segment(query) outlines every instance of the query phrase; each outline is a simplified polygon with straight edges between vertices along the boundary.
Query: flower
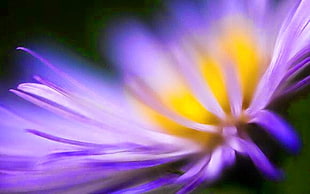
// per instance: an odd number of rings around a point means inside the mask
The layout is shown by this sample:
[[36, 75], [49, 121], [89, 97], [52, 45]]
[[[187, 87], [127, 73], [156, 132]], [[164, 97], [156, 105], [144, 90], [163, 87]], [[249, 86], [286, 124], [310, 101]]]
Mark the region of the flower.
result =
[[289, 2], [283, 6], [292, 8], [284, 21], [279, 21], [288, 9], [262, 1], [230, 1], [207, 5], [202, 3], [197, 5], [191, 1], [173, 1], [169, 4], [171, 17], [159, 22], [160, 26], [157, 37], [136, 21], [129, 21], [123, 25], [113, 28], [111, 42], [112, 48], [109, 53], [121, 69], [122, 82], [116, 82], [85, 72], [77, 72], [74, 68], [57, 67], [59, 56], [43, 57], [30, 49], [19, 47], [40, 61], [45, 66], [39, 68], [34, 76], [36, 83], [24, 83], [9, 91], [39, 107], [32, 106], [15, 101], [7, 102], [6, 107], [11, 104], [12, 108], [0, 107], [0, 113], [3, 120], [0, 125], [5, 138], [1, 139], [0, 162], [1, 176], [0, 187], [2, 192], [26, 192], [131, 193], [146, 192], [164, 186], [176, 186], [179, 193], [188, 193], [203, 183], [210, 183], [218, 178], [224, 169], [234, 164], [236, 154], [248, 156], [259, 170], [269, 178], [278, 178], [281, 174], [251, 139], [245, 126], [252, 123], [259, 125], [285, 147], [288, 151], [297, 152], [300, 146], [300, 142], [296, 133], [283, 119], [268, 109], [268, 105], [283, 95], [297, 91], [309, 83], [309, 76], [299, 81], [295, 80], [299, 72], [309, 64], [309, 15], [310, 1], [304, 0], [293, 5]]

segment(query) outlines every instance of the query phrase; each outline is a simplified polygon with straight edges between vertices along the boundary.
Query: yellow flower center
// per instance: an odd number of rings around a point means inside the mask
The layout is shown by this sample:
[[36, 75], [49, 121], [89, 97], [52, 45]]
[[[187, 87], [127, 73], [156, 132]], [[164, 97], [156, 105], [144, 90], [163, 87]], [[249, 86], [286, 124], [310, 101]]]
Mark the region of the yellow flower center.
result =
[[[237, 80], [240, 87], [242, 98], [242, 110], [244, 110], [249, 104], [261, 74], [265, 68], [266, 60], [255, 36], [254, 31], [250, 23], [239, 18], [236, 18], [228, 21], [223, 21], [216, 29], [216, 34], [210, 34], [210, 44], [212, 49], [202, 49], [193, 42], [193, 46], [197, 52], [197, 57], [196, 61], [206, 84], [207, 84], [226, 114], [226, 118], [221, 120], [204, 108], [194, 96], [180, 75], [175, 76], [178, 81], [173, 84], [166, 83], [165, 87], [165, 91], [156, 91], [165, 106], [172, 110], [176, 113], [188, 119], [199, 123], [216, 125], [220, 131], [223, 126], [231, 125], [235, 125], [246, 122], [247, 119], [245, 115], [241, 115], [236, 118], [231, 114], [231, 110], [228, 91], [225, 76], [230, 76], [224, 73], [224, 70], [229, 64], [235, 72], [237, 76]], [[221, 135], [212, 133], [198, 131], [184, 127], [146, 106], [140, 103], [138, 106], [143, 114], [148, 116], [153, 122], [162, 128], [168, 133], [180, 137], [189, 139], [207, 147], [213, 147], [222, 142]]]

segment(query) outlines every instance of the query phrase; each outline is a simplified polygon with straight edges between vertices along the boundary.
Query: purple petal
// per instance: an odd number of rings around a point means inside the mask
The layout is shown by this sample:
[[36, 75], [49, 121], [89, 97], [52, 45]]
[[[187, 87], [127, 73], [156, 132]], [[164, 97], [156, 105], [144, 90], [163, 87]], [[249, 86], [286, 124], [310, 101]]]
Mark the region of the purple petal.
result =
[[[17, 90], [10, 90], [10, 91], [23, 98], [31, 102], [64, 118], [75, 121], [87, 124], [91, 126], [99, 128], [101, 130], [103, 130], [115, 133], [124, 130], [123, 128], [130, 126], [126, 123], [127, 125], [122, 128], [119, 127], [123, 124], [124, 124], [122, 120], [116, 120], [118, 121], [113, 120], [113, 116], [107, 116], [103, 121], [102, 117], [100, 121], [97, 117], [97, 119], [93, 117], [89, 114], [78, 112], [74, 110], [70, 109], [70, 107], [66, 107], [67, 104], [59, 104], [48, 99], [46, 99], [43, 97], [38, 96], [29, 94], [25, 92]], [[134, 127], [134, 123], [130, 123], [132, 127]], [[105, 117], [107, 115], [102, 112], [102, 113]]]
[[185, 185], [177, 192], [178, 194], [189, 193], [195, 189], [202, 183], [206, 180], [204, 171], [205, 171], [211, 159], [211, 156], [207, 156], [199, 160], [197, 164], [195, 164], [180, 177], [176, 180], [181, 183], [183, 182]]
[[178, 24], [180, 25], [181, 29], [188, 33], [194, 33], [194, 34], [198, 32], [202, 29], [206, 28], [206, 18], [203, 17], [204, 15], [203, 11], [198, 3], [196, 5], [194, 1], [175, 0], [173, 1], [168, 1], [168, 6], [171, 13]]
[[[58, 85], [64, 88], [69, 91], [74, 91], [99, 101], [105, 102], [109, 99], [109, 103], [114, 103], [119, 105], [123, 100], [121, 97], [121, 87], [110, 80], [107, 80], [108, 76], [103, 74], [99, 69], [91, 70], [90, 65], [86, 68], [85, 63], [88, 63], [83, 60], [69, 52], [59, 46], [55, 47], [56, 46], [50, 44], [44, 47], [40, 46], [39, 48], [46, 58], [43, 57], [39, 54], [27, 48], [23, 47], [19, 47], [16, 49], [24, 51], [33, 56], [38, 61], [29, 60], [29, 57], [22, 60], [23, 64], [27, 65], [32, 77], [35, 75], [39, 75], [43, 77], [48, 80], [53, 80]], [[27, 82], [30, 79], [30, 78], [27, 78]]]
[[227, 65], [226, 69], [225, 67], [224, 70], [225, 76], [225, 81], [227, 88], [229, 98], [230, 102], [231, 110], [232, 114], [236, 117], [239, 117], [241, 112], [242, 106], [242, 100], [243, 102], [242, 95], [242, 91], [240, 87], [240, 84], [238, 80], [237, 72], [233, 69], [231, 65]]
[[23, 98], [41, 107], [51, 111], [67, 118], [70, 118], [78, 121], [92, 123], [94, 124], [95, 122], [91, 119], [89, 119], [83, 115], [82, 115], [71, 110], [62, 106], [63, 105], [56, 104], [50, 101], [42, 99], [39, 98], [26, 93], [21, 91], [11, 89], [10, 91]]
[[108, 51], [111, 55], [113, 59], [119, 65], [121, 70], [126, 74], [133, 74], [151, 82], [151, 84], [156, 85], [156, 82], [164, 83], [168, 84], [170, 79], [169, 76], [163, 76], [163, 72], [166, 75], [170, 72], [168, 70], [169, 68], [167, 56], [163, 47], [159, 41], [142, 25], [135, 21], [130, 21], [120, 26], [114, 27], [111, 33], [111, 44], [112, 48]]
[[71, 83], [77, 86], [78, 87], [82, 87], [79, 82], [76, 81], [76, 80], [69, 76], [65, 73], [58, 69], [50, 62], [46, 59], [41, 56], [35, 52], [27, 48], [23, 47], [18, 47], [15, 49], [24, 51], [28, 53], [39, 60], [41, 62], [52, 70], [56, 72], [56, 73], [60, 75], [60, 77], [63, 77]]
[[[117, 111], [113, 111], [102, 109], [99, 105], [95, 104], [88, 99], [84, 99], [74, 95], [54, 85], [46, 85], [30, 83], [19, 84], [18, 88], [22, 91], [16, 90], [11, 90], [12, 92], [25, 99], [35, 104], [60, 116], [73, 121], [82, 122], [97, 128], [101, 130], [109, 131], [109, 133], [122, 133], [126, 132], [126, 138], [129, 138], [129, 136], [135, 137], [139, 134], [145, 137], [147, 133], [152, 133], [138, 123], [129, 118], [128, 113], [125, 114]], [[128, 131], [129, 125], [131, 129], [131, 133], [127, 133]], [[101, 100], [99, 104], [106, 106], [106, 104], [101, 104]], [[143, 134], [139, 133], [143, 129]], [[203, 126], [206, 128], [210, 128], [212, 127]]]
[[67, 169], [65, 167], [54, 170], [48, 171], [49, 170], [43, 171], [38, 170], [36, 171], [22, 171], [22, 173], [15, 175], [6, 175], [0, 174], [0, 184], [1, 192], [8, 193], [17, 193], [22, 192], [37, 193], [41, 193], [44, 191], [61, 189], [60, 191], [68, 188], [72, 189], [80, 184], [88, 184], [95, 180], [101, 179], [101, 182], [105, 176], [106, 172], [92, 170], [83, 168]]
[[[225, 166], [224, 165], [226, 157], [222, 154], [224, 154], [223, 150], [224, 151], [222, 147], [218, 147], [214, 152], [213, 150], [210, 160], [205, 169], [203, 173], [205, 178], [208, 182], [212, 182], [217, 179]], [[224, 158], [224, 162], [223, 160]]]
[[131, 188], [119, 190], [115, 192], [112, 193], [116, 194], [125, 194], [140, 193], [144, 193], [158, 188], [172, 183], [175, 179], [175, 177], [173, 176], [168, 176], [166, 177], [162, 177], [150, 182], [136, 186]]
[[268, 159], [260, 149], [254, 144], [249, 144], [248, 142], [247, 147], [248, 151], [247, 151], [249, 156], [257, 168], [267, 176], [268, 178], [277, 180], [278, 179], [283, 177], [283, 173], [277, 169], [272, 165]]
[[56, 103], [66, 107], [77, 112], [84, 113], [85, 115], [85, 110], [80, 106], [78, 106], [77, 102], [73, 100], [72, 101], [72, 96], [68, 97], [68, 93], [62, 93], [42, 84], [32, 83], [23, 83], [18, 85], [18, 90], [40, 97]]
[[302, 1], [295, 6], [291, 11], [283, 24], [279, 33], [273, 54], [273, 57], [270, 64], [268, 68], [264, 74], [259, 84], [249, 109], [250, 114], [255, 113], [256, 110], [262, 109], [269, 103], [272, 96], [275, 91], [281, 82], [282, 78], [285, 76], [286, 72], [291, 64], [287, 62], [293, 54], [294, 56], [299, 50], [303, 49], [302, 47], [298, 48], [299, 49], [294, 48], [299, 39], [305, 39], [300, 36], [309, 22], [310, 17], [308, 11], [310, 8], [310, 2], [306, 0], [307, 1]]
[[176, 161], [182, 159], [180, 156], [173, 156], [171, 157], [163, 157], [158, 159], [142, 160], [135, 160], [127, 159], [127, 161], [116, 161], [118, 160], [112, 161], [94, 160], [90, 160], [87, 162], [87, 166], [92, 167], [97, 167], [101, 169], [112, 169], [116, 170], [117, 169], [122, 170], [126, 170], [143, 168], [152, 167]]
[[[193, 172], [196, 174], [195, 175], [189, 182], [187, 180], [186, 183], [178, 192], [179, 194], [188, 193], [189, 193], [198, 187], [201, 183], [206, 182], [210, 183], [218, 178], [220, 174], [224, 167], [224, 163], [228, 160], [224, 161], [223, 160], [223, 156], [225, 160], [225, 156], [223, 155], [224, 151], [221, 146], [214, 151], [213, 152], [210, 157], [210, 160], [206, 161], [202, 160], [200, 161], [204, 162], [202, 166], [193, 166], [195, 167], [189, 170], [193, 171], [190, 173], [194, 176]], [[199, 170], [198, 172], [196, 171]]]
[[33, 134], [44, 138], [47, 139], [61, 143], [69, 144], [74, 145], [80, 146], [93, 147], [105, 147], [101, 144], [98, 144], [86, 142], [84, 142], [68, 139], [55, 136], [36, 130], [32, 129], [27, 129], [28, 132]]
[[193, 180], [188, 183], [177, 192], [177, 194], [185, 194], [189, 193], [195, 189], [202, 183], [205, 181], [204, 175], [203, 177], [201, 174], [198, 174]]
[[305, 77], [303, 80], [296, 82], [298, 83], [295, 83], [291, 86], [284, 90], [282, 95], [291, 94], [289, 93], [294, 93], [301, 90], [306, 87], [310, 85], [310, 76]]
[[129, 177], [127, 172], [119, 177], [110, 177], [114, 179], [112, 179], [107, 181], [108, 184], [107, 184], [99, 190], [98, 190], [93, 194], [110, 193], [143, 193], [141, 192], [134, 192], [137, 190], [142, 189], [148, 190], [155, 189], [157, 185], [160, 185], [164, 184], [164, 180], [171, 181], [169, 177], [170, 176], [158, 177], [158, 176], [156, 172], [152, 171], [144, 171], [144, 173], [138, 172], [132, 172]]
[[310, 45], [309, 45], [296, 54], [295, 56], [291, 58], [289, 63], [292, 64], [291, 67], [285, 75], [282, 80], [278, 90], [274, 97], [275, 98], [279, 97], [280, 96], [285, 95], [283, 91], [287, 86], [291, 80], [292, 80], [310, 64], [310, 55], [309, 57], [310, 49]]
[[[284, 57], [288, 58], [290, 56], [284, 56], [287, 54], [291, 51], [294, 46], [296, 46], [296, 41], [301, 38], [302, 33], [305, 29], [309, 22], [310, 17], [307, 13], [310, 7], [310, 2], [306, 0], [302, 0], [296, 3], [296, 4], [288, 15], [288, 16], [285, 21], [284, 21], [279, 33], [277, 42], [275, 46], [275, 50], [274, 54], [276, 58], [279, 57]], [[271, 64], [272, 68], [280, 68], [285, 69], [289, 64], [283, 65], [285, 64]], [[301, 48], [296, 51], [298, 51], [303, 48]], [[290, 54], [294, 54], [296, 53], [292, 53]]]
[[275, 138], [289, 151], [294, 153], [298, 152], [301, 146], [300, 140], [297, 134], [292, 127], [281, 118], [275, 114], [269, 111], [265, 110], [260, 110], [250, 122], [255, 123], [262, 126], [265, 130]]
[[31, 129], [27, 129], [27, 131], [33, 134], [56, 142], [68, 144], [86, 147], [100, 148], [100, 150], [106, 150], [104, 151], [115, 150], [122, 150], [127, 149], [125, 150], [133, 149], [136, 151], [146, 149], [141, 146], [137, 144], [131, 143], [120, 143], [116, 145], [110, 144], [99, 144], [87, 142], [85, 142], [69, 139], [64, 138], [51, 135], [37, 130]]
[[[289, 70], [283, 78], [283, 82], [286, 82], [292, 79], [300, 72], [307, 67], [310, 63], [310, 58], [309, 56], [305, 56], [305, 58], [299, 57], [301, 58], [296, 58], [295, 61], [291, 61], [294, 62], [299, 61], [298, 63], [291, 68]], [[308, 52], [310, 53], [310, 48]], [[303, 60], [300, 60], [301, 59]]]
[[[96, 127], [89, 124], [89, 122], [76, 122], [73, 120], [59, 117], [38, 107], [29, 104], [25, 107], [19, 104], [13, 104], [10, 106], [18, 106], [18, 116], [12, 112], [0, 107], [0, 117], [5, 118], [5, 122], [1, 122], [1, 133], [0, 142], [3, 147], [1, 145], [1, 151], [6, 151], [3, 153], [6, 153], [14, 148], [16, 151], [28, 153], [28, 151], [36, 150], [38, 149], [29, 149], [29, 146], [32, 146], [37, 143], [58, 147], [70, 147], [70, 145], [61, 144], [38, 137], [31, 134], [27, 134], [24, 129], [39, 129], [41, 135], [51, 135], [55, 137], [66, 137], [66, 140], [76, 140], [82, 142], [90, 142], [94, 144], [116, 145], [121, 142], [130, 142], [129, 136], [131, 135], [122, 133], [127, 138], [120, 138], [120, 134], [115, 137], [116, 130], [107, 131], [103, 132], [102, 128]], [[37, 146], [35, 148], [41, 149], [44, 146]], [[9, 147], [5, 149], [5, 145], [9, 145]], [[15, 149], [15, 148], [19, 147], [23, 149]], [[134, 129], [132, 125], [130, 129]], [[65, 139], [57, 139], [61, 141]], [[63, 108], [60, 105], [59, 108]], [[30, 144], [27, 147], [26, 144]]]
[[15, 171], [28, 170], [32, 169], [35, 165], [34, 159], [37, 159], [33, 157], [14, 156], [4, 155], [0, 154], [0, 173], [11, 171]]
[[273, 166], [268, 159], [260, 149], [253, 143], [248, 140], [244, 140], [239, 138], [234, 138], [238, 145], [239, 144], [237, 148], [237, 151], [242, 154], [248, 155], [251, 159], [255, 166], [268, 178], [275, 180], [282, 178], [283, 174], [283, 173]]
[[235, 162], [236, 158], [236, 154], [234, 149], [232, 149], [229, 147], [224, 147], [222, 148], [223, 150], [223, 160], [224, 166], [228, 166], [226, 167], [232, 166]]
[[[55, 149], [59, 149], [65, 146], [60, 146], [26, 133], [25, 132], [24, 128], [31, 128], [38, 127], [37, 123], [32, 122], [24, 118], [23, 118], [22, 114], [17, 115], [17, 114], [11, 111], [6, 108], [0, 107], [0, 116], [3, 120], [0, 124], [0, 129], [1, 133], [0, 138], [0, 154], [23, 154], [31, 156], [33, 155], [38, 156], [42, 155], [42, 153], [46, 152], [53, 145]], [[24, 109], [24, 107], [20, 106], [20, 111], [26, 111], [27, 113], [32, 115], [32, 109]], [[41, 145], [39, 146], [33, 146], [35, 145]]]
[[124, 113], [119, 112], [122, 108], [113, 107], [113, 104], [108, 104], [103, 101], [98, 102], [89, 100], [82, 95], [78, 95], [71, 93], [60, 87], [56, 85], [36, 77], [40, 80], [48, 84], [48, 85], [39, 84], [35, 83], [23, 83], [18, 85], [18, 89], [33, 96], [37, 96], [38, 98], [45, 99], [50, 102], [53, 102], [54, 104], [58, 104], [58, 106], [62, 106], [69, 110], [69, 109], [75, 112], [92, 118], [92, 119], [101, 120], [104, 116], [107, 120], [108, 116], [125, 119]]
[[196, 177], [209, 162], [210, 160], [210, 156], [206, 155], [208, 156], [202, 158], [197, 161], [195, 160], [194, 164], [192, 164], [192, 165], [189, 169], [185, 170], [185, 173], [178, 178], [177, 181], [180, 182], [185, 182], [190, 180]]
[[268, 12], [266, 12], [271, 10], [268, 10], [269, 6], [269, 2], [266, 0], [255, 0], [253, 1], [245, 1], [243, 2], [247, 5], [249, 14], [254, 21], [255, 24], [261, 27], [265, 24], [263, 23], [266, 22], [266, 16]]

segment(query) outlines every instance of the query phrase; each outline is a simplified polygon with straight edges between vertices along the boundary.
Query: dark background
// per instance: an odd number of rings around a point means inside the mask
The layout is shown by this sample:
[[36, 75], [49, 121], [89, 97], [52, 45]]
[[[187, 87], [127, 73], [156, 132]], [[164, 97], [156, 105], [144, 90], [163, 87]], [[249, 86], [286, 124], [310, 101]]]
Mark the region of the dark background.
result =
[[[111, 68], [110, 64], [106, 57], [101, 52], [99, 41], [106, 26], [116, 18], [123, 17], [127, 15], [135, 16], [147, 22], [152, 19], [152, 14], [162, 8], [162, 1], [158, 0], [89, 0], [85, 1], [59, 0], [53, 0], [49, 1], [45, 0], [1, 0], [0, 41], [0, 80], [2, 84], [15, 78], [19, 70], [14, 63], [14, 58], [16, 55], [15, 47], [25, 45], [34, 41], [47, 40], [56, 42], [61, 44], [87, 59], [95, 64], [104, 68]], [[224, 179], [210, 188], [202, 190], [203, 193], [275, 193], [288, 194], [292, 193], [303, 194], [310, 193], [310, 146], [309, 142], [310, 138], [310, 96], [308, 91], [303, 93], [284, 103], [280, 111], [283, 116], [296, 128], [303, 141], [303, 148], [300, 154], [293, 156], [280, 149], [276, 149], [276, 163], [283, 168], [286, 174], [285, 180], [280, 182], [273, 182], [262, 179], [258, 173], [252, 170], [252, 166], [247, 164], [241, 165], [224, 175]], [[2, 93], [7, 91], [0, 91]]]

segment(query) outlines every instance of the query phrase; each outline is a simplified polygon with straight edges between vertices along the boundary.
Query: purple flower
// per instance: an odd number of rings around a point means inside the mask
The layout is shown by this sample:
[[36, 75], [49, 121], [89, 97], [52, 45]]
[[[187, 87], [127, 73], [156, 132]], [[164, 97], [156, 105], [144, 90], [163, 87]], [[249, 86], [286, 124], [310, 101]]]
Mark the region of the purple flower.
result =
[[202, 183], [211, 183], [220, 177], [222, 171], [235, 163], [236, 153], [250, 158], [255, 165], [266, 177], [276, 179], [281, 175], [260, 149], [251, 139], [245, 126], [252, 123], [259, 125], [290, 152], [297, 152], [300, 147], [300, 142], [296, 133], [284, 120], [267, 108], [270, 103], [284, 95], [298, 91], [309, 83], [309, 75], [297, 82], [296, 77], [309, 63], [309, 17], [310, 1], [305, 0], [297, 3], [285, 2], [273, 5], [267, 1], [251, 1], [201, 2], [196, 4], [192, 1], [169, 1], [169, 16], [162, 15], [163, 20], [158, 21], [157, 36], [149, 31], [138, 22], [131, 20], [122, 25], [118, 25], [111, 30], [111, 41], [112, 49], [108, 53], [119, 66], [121, 71], [122, 81], [114, 81], [104, 77], [98, 77], [98, 72], [76, 71], [74, 67], [67, 67], [68, 59], [61, 54], [43, 57], [37, 53], [24, 47], [17, 48], [33, 56], [43, 65], [39, 68], [33, 70], [36, 83], [24, 83], [9, 91], [38, 106], [32, 106], [13, 99], [5, 103], [5, 107], [0, 107], [1, 122], [0, 163], [0, 192], [34, 192], [57, 193], [62, 192], [85, 193], [95, 192], [102, 193], [138, 193], [145, 192], [165, 186], [175, 186], [179, 193], [187, 193], [198, 187]]

